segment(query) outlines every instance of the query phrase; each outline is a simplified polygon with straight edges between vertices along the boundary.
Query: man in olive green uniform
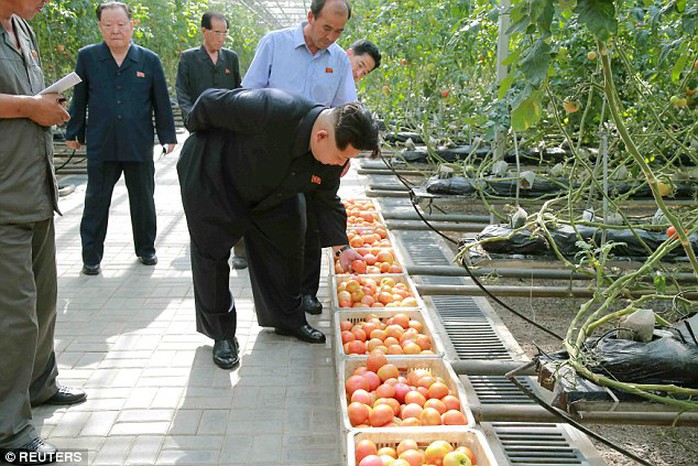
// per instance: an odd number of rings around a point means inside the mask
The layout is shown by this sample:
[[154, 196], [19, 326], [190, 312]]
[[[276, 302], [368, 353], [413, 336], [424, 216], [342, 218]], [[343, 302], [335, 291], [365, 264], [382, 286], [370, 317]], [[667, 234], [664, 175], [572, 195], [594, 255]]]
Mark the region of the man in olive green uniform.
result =
[[43, 464], [51, 462], [56, 449], [42, 440], [31, 423], [31, 407], [40, 404], [69, 404], [85, 400], [85, 392], [56, 384], [57, 368], [54, 350], [54, 331], [56, 315], [57, 285], [53, 215], [57, 208], [57, 187], [52, 163], [53, 149], [50, 125], [63, 123], [70, 118], [56, 94], [35, 95], [45, 87], [35, 37], [26, 21], [37, 13], [37, 2], [33, 0], [0, 0], [0, 157], [0, 458], [12, 462], [22, 454], [43, 454], [42, 461], [21, 464]]

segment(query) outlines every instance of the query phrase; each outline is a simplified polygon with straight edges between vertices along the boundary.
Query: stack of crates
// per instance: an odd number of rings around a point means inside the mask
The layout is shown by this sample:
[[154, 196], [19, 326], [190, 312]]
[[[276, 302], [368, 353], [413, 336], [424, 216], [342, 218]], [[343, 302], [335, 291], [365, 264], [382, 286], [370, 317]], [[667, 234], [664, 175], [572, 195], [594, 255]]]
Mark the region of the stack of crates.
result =
[[[370, 199], [351, 199], [343, 201], [348, 215], [348, 235], [351, 246], [369, 260], [364, 264], [356, 264], [363, 273], [349, 273], [343, 270], [337, 259], [330, 252], [331, 290], [334, 321], [335, 349], [342, 436], [346, 438], [345, 451], [348, 466], [357, 466], [374, 444], [378, 450], [377, 455], [395, 453], [401, 442], [411, 438], [423, 453], [434, 441], [443, 440], [453, 449], [466, 446], [475, 458], [477, 466], [491, 466], [497, 464], [483, 434], [476, 426], [463, 386], [444, 357], [444, 347], [410, 277], [404, 271], [404, 263], [387, 228], [377, 204]], [[376, 383], [382, 387], [378, 394], [391, 393], [385, 384], [400, 387], [402, 394], [394, 395], [398, 401], [389, 403], [396, 416], [386, 424], [372, 426], [368, 419], [362, 422], [365, 408], [353, 404], [353, 424], [348, 407], [351, 402], [346, 384], [350, 377], [365, 373], [369, 352], [376, 349], [383, 351], [391, 368], [380, 375], [398, 373], [397, 381], [370, 376], [364, 382], [355, 378], [349, 381], [369, 384], [369, 400], [376, 406]], [[444, 415], [438, 423], [433, 411], [421, 421], [413, 419], [405, 421], [400, 418], [405, 405], [405, 397], [419, 405], [437, 409], [440, 415], [453, 409], [461, 414], [450, 412], [449, 423], [455, 418], [459, 424], [443, 425]], [[429, 399], [429, 388], [435, 379], [442, 383], [438, 388], [443, 392], [446, 385], [449, 395], [448, 404]], [[423, 388], [415, 390], [425, 397], [412, 393], [405, 395], [405, 385], [414, 387], [418, 376]], [[366, 394], [361, 392], [354, 398], [367, 400]], [[435, 446], [430, 452], [440, 453]], [[459, 400], [454, 405], [453, 396]]]

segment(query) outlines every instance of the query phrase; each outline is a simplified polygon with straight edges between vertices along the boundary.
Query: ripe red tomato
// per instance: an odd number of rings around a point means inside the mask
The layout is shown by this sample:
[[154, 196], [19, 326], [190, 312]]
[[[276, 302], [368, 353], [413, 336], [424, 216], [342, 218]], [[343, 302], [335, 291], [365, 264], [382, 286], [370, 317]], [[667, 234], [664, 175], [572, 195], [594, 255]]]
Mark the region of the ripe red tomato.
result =
[[367, 263], [365, 261], [357, 259], [357, 260], [352, 261], [351, 267], [353, 271], [353, 272], [362, 274], [366, 272]]
[[674, 226], [670, 226], [669, 228], [668, 226], [666, 233], [669, 238], [673, 238], [678, 236], [676, 228]]
[[443, 98], [447, 98], [449, 95], [449, 90], [446, 89], [441, 91], [441, 94]]

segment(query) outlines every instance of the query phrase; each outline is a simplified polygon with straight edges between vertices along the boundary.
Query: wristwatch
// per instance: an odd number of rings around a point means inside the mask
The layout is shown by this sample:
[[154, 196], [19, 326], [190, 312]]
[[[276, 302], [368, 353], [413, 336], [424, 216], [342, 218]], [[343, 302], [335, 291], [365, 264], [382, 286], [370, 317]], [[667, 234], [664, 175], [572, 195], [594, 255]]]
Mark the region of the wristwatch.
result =
[[344, 246], [335, 252], [335, 256], [338, 257], [339, 257], [342, 252], [346, 250], [350, 249], [352, 248], [348, 245], [346, 245]]

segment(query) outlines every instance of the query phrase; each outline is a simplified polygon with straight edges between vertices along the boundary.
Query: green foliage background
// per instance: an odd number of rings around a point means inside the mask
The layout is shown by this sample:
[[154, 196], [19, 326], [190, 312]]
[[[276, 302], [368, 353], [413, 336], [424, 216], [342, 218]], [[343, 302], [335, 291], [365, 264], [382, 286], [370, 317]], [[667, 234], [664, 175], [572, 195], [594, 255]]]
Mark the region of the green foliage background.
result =
[[[237, 52], [240, 57], [241, 73], [245, 71], [252, 59], [258, 41], [265, 31], [257, 17], [238, 2], [199, 0], [132, 0], [127, 2], [132, 10], [135, 23], [134, 42], [155, 52], [161, 57], [171, 91], [173, 95], [177, 63], [181, 51], [201, 44], [200, 23], [201, 15], [208, 10], [220, 12], [226, 16], [229, 22], [229, 35], [225, 46]], [[74, 69], [78, 50], [82, 47], [102, 40], [97, 25], [95, 9], [100, 2], [88, 0], [57, 0], [45, 5], [43, 12], [32, 19], [32, 25], [37, 35], [47, 84]]]

